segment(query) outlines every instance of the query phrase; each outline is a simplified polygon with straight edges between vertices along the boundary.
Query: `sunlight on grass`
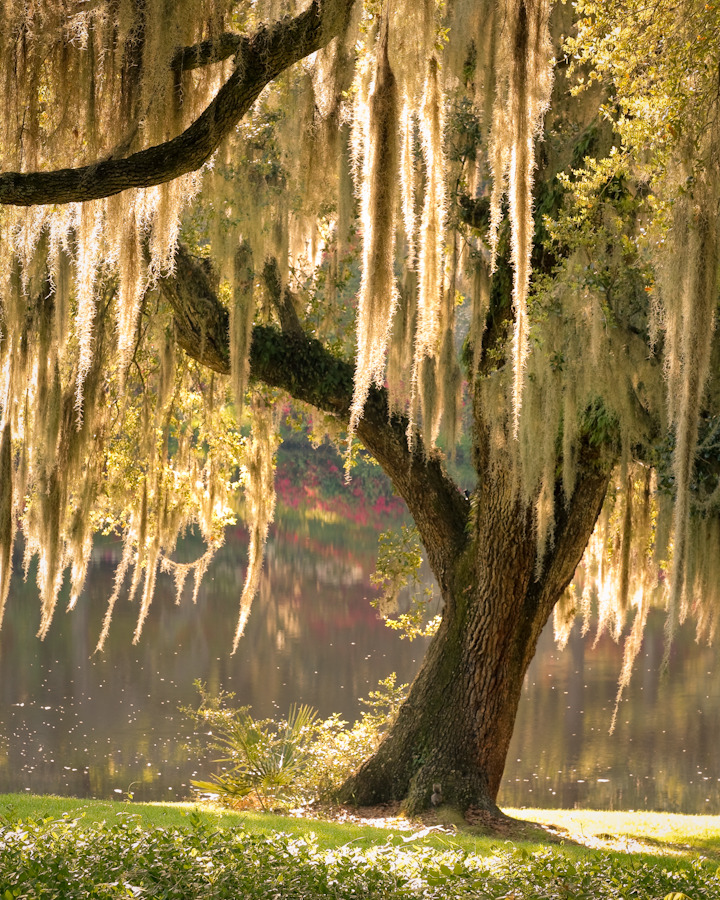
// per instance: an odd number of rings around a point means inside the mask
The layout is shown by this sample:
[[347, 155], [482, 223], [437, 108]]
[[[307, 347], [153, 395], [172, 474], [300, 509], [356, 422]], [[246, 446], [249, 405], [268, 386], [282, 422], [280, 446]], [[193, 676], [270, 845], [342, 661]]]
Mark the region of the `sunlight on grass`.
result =
[[[401, 848], [421, 847], [442, 850], [459, 850], [484, 856], [491, 855], [509, 843], [496, 835], [486, 836], [469, 830], [465, 833], [458, 832], [451, 824], [435, 830], [375, 827], [369, 825], [247, 811], [235, 812], [210, 805], [187, 802], [149, 803], [91, 800], [51, 796], [36, 796], [28, 794], [0, 794], [0, 820], [41, 819], [48, 817], [79, 817], [83, 823], [112, 822], [119, 816], [135, 816], [145, 826], [183, 827], [187, 825], [190, 814], [194, 812], [204, 821], [217, 826], [238, 826], [253, 834], [270, 834], [282, 832], [298, 838], [313, 833], [320, 847], [333, 848], [351, 844], [360, 848], [391, 845]], [[521, 846], [530, 852], [547, 845], [540, 834], [532, 836], [534, 840], [513, 841], [513, 846]]]
[[486, 834], [478, 828], [456, 829], [451, 816], [442, 824], [409, 830], [400, 819], [397, 827], [376, 827], [369, 825], [247, 811], [236, 812], [207, 804], [187, 802], [149, 803], [91, 800], [51, 796], [23, 794], [0, 794], [0, 823], [21, 820], [67, 817], [80, 819], [82, 823], [112, 822], [123, 816], [133, 816], [142, 826], [185, 827], [194, 812], [205, 822], [216, 827], [240, 826], [250, 834], [269, 835], [282, 832], [296, 838], [314, 834], [319, 847], [331, 849], [351, 845], [359, 849], [392, 845], [400, 849], [425, 848], [437, 850], [457, 850], [488, 857], [511, 847], [522, 847], [530, 853], [548, 846], [573, 858], [601, 849], [623, 855], [632, 854], [651, 855], [677, 859], [701, 855], [720, 860], [720, 816], [694, 816], [653, 812], [616, 812], [569, 810], [507, 809], [507, 815], [552, 829], [555, 836], [531, 828], [510, 840], [498, 834]]
[[568, 831], [568, 836], [577, 841], [594, 845], [596, 841], [606, 846], [618, 847], [630, 841], [642, 844], [642, 851], [646, 853], [654, 852], [664, 855], [693, 855], [698, 853], [720, 859], [720, 816], [675, 814], [658, 812], [637, 812], [548, 809], [506, 809], [507, 815]]

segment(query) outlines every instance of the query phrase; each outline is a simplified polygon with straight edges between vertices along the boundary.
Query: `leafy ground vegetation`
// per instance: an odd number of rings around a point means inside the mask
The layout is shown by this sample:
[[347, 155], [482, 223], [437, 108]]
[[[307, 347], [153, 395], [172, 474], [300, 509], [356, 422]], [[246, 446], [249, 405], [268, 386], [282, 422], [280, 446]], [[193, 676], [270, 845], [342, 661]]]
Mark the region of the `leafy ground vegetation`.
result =
[[[683, 854], [677, 856], [678, 844], [659, 848], [670, 856], [586, 850], [570, 841], [562, 845], [534, 842], [515, 844], [492, 837], [443, 833], [429, 839], [401, 832], [252, 814], [224, 814], [177, 805], [141, 805], [9, 795], [0, 799], [0, 896], [5, 900], [16, 898], [183, 898], [361, 898], [495, 898], [505, 900], [550, 900], [572, 898], [646, 898], [650, 900], [677, 900], [718, 897], [720, 886], [716, 864], [695, 853], [694, 838], [713, 855], [720, 827], [712, 818], [614, 814], [616, 832], [633, 835], [633, 829], [657, 831], [668, 817], [673, 838], [685, 845]], [[579, 816], [587, 829], [607, 826], [603, 813], [534, 812], [538, 820]]]

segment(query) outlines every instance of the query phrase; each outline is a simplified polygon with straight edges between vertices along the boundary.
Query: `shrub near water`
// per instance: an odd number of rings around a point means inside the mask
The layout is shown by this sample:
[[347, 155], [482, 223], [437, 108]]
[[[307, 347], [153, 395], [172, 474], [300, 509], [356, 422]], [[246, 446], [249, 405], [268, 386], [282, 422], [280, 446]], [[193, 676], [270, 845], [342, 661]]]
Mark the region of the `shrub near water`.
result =
[[663, 864], [636, 862], [599, 854], [574, 862], [555, 852], [508, 851], [487, 859], [458, 852], [440, 852], [426, 849], [410, 851], [391, 845], [363, 850], [350, 844], [335, 850], [320, 850], [311, 839], [293, 839], [286, 835], [256, 836], [235, 828], [219, 830], [190, 815], [187, 828], [144, 828], [130, 815], [122, 815], [115, 824], [84, 827], [78, 820], [58, 819], [0, 824], [0, 897], [4, 900], [155, 898], [170, 900], [208, 900], [216, 898], [271, 898], [275, 900], [330, 897], [340, 900], [394, 900], [474, 898], [481, 900], [561, 900], [591, 898], [635, 898], [643, 900], [683, 896], [696, 900], [720, 897], [720, 881], [713, 867], [701, 862], [669, 871]]
[[212, 781], [193, 781], [194, 788], [203, 795], [212, 795], [228, 806], [243, 806], [252, 794], [263, 810], [319, 800], [329, 802], [343, 782], [376, 748], [380, 740], [392, 723], [409, 686], [397, 685], [394, 673], [379, 683], [378, 688], [359, 702], [366, 707], [360, 718], [351, 728], [337, 713], [324, 720], [318, 720], [316, 712], [307, 706], [292, 707], [286, 720], [256, 720], [250, 715], [249, 707], [231, 707], [234, 694], [223, 692], [212, 696], [200, 682], [195, 682], [202, 700], [197, 710], [186, 707], [181, 709], [211, 736], [211, 748], [221, 754], [216, 761], [227, 764], [220, 775], [211, 775]]

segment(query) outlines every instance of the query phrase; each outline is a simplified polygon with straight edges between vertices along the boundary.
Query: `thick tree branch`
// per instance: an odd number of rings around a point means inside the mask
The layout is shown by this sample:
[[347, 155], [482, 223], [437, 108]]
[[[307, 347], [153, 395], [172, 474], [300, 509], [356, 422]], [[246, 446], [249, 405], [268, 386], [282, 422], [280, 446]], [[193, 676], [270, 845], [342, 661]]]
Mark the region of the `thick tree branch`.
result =
[[[372, 389], [356, 434], [391, 479], [396, 490], [406, 501], [428, 553], [428, 561], [442, 588], [450, 574], [450, 563], [467, 541], [466, 527], [469, 505], [445, 470], [439, 453], [425, 455], [419, 437], [414, 452], [408, 448], [406, 435], [407, 421], [401, 417], [389, 417], [386, 390]], [[354, 365], [334, 356], [318, 341], [299, 333], [286, 334], [273, 327], [255, 325], [251, 348], [251, 377], [286, 391], [293, 397], [348, 423], [353, 392]], [[162, 281], [163, 293], [174, 311], [177, 342], [191, 357], [223, 374], [229, 373], [228, 314], [216, 296], [211, 280], [204, 266], [180, 248], [176, 254], [176, 275]]]
[[234, 71], [204, 112], [181, 134], [167, 142], [135, 153], [125, 159], [109, 159], [83, 167], [45, 172], [0, 174], [0, 204], [23, 206], [87, 201], [109, 196], [130, 188], [144, 188], [167, 182], [201, 167], [250, 108], [265, 86], [288, 67], [325, 46], [345, 29], [354, 0], [313, 0], [309, 8], [297, 17], [284, 19], [260, 29], [240, 46]]
[[178, 73], [188, 71], [225, 60], [237, 54], [248, 41], [247, 37], [231, 32], [226, 32], [213, 39], [209, 39], [194, 45], [182, 48], [176, 52], [171, 63], [171, 68]]

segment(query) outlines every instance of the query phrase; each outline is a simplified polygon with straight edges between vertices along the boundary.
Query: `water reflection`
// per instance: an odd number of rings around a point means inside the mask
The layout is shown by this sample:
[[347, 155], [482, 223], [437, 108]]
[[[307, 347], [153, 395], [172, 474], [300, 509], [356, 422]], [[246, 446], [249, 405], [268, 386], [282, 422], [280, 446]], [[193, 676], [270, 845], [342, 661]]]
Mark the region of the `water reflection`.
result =
[[21, 790], [101, 797], [123, 796], [131, 790], [136, 799], [179, 799], [188, 796], [190, 779], [196, 774], [207, 777], [208, 769], [186, 745], [190, 724], [177, 707], [197, 702], [194, 679], [204, 680], [212, 691], [235, 691], [238, 703], [250, 705], [258, 717], [285, 713], [293, 702], [309, 702], [324, 716], [336, 711], [353, 720], [358, 714], [358, 697], [364, 696], [393, 670], [405, 682], [413, 677], [424, 648], [403, 642], [380, 622], [367, 600], [373, 593], [368, 576], [374, 569], [377, 534], [370, 529], [327, 527], [321, 522], [279, 524], [271, 535], [261, 589], [237, 654], [229, 656], [246, 558], [247, 534], [236, 528], [206, 577], [196, 608], [188, 600], [176, 607], [169, 577], [160, 582], [139, 646], [131, 646], [137, 605], [118, 602], [105, 653], [92, 656], [120, 547], [106, 543], [95, 550], [86, 592], [70, 616], [59, 611], [44, 643], [35, 639], [39, 610], [33, 576], [13, 584], [0, 640], [0, 792]]
[[695, 644], [693, 628], [687, 624], [677, 631], [667, 673], [661, 671], [664, 651], [664, 614], [658, 610], [650, 615], [643, 646], [619, 710], [615, 734], [609, 734], [622, 656], [621, 647], [605, 636], [595, 646], [592, 634], [583, 638], [577, 625], [564, 652], [556, 649], [550, 628], [542, 635], [537, 655], [526, 677], [518, 720], [510, 749], [501, 794], [503, 804], [517, 806], [617, 809], [654, 809], [677, 812], [717, 814], [720, 810], [720, 760], [716, 749], [720, 746], [720, 673], [714, 648]]
[[[370, 529], [298, 520], [280, 522], [272, 533], [261, 590], [237, 654], [229, 656], [246, 555], [247, 536], [237, 528], [208, 574], [196, 608], [188, 601], [176, 608], [169, 579], [162, 580], [139, 646], [131, 646], [137, 606], [119, 602], [105, 653], [92, 656], [120, 548], [107, 542], [96, 549], [85, 595], [72, 615], [58, 613], [45, 643], [35, 639], [39, 610], [33, 576], [14, 582], [0, 638], [0, 792], [20, 790], [101, 797], [122, 797], [130, 790], [137, 799], [180, 799], [188, 796], [191, 777], [209, 775], [209, 763], [187, 748], [189, 725], [177, 706], [195, 702], [194, 679], [204, 680], [212, 690], [235, 691], [238, 703], [251, 705], [258, 716], [284, 714], [293, 702], [310, 703], [324, 716], [336, 711], [352, 721], [358, 713], [358, 700], [393, 670], [403, 682], [413, 678], [425, 645], [403, 642], [380, 622], [367, 601], [376, 552], [376, 533]], [[606, 637], [597, 643], [574, 630], [567, 648], [560, 653], [546, 629], [526, 680], [500, 798], [503, 805], [654, 809], [701, 813], [720, 813], [720, 715], [720, 674], [713, 649], [696, 645], [690, 627], [679, 628], [667, 676], [662, 676], [663, 616], [651, 615], [645, 642], [613, 736], [608, 735], [622, 649]]]

